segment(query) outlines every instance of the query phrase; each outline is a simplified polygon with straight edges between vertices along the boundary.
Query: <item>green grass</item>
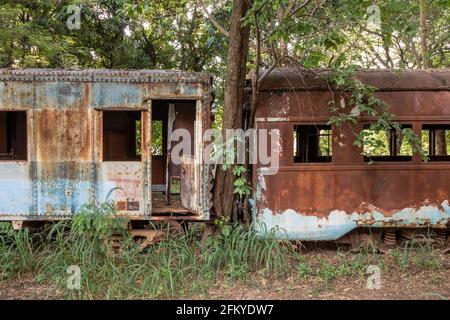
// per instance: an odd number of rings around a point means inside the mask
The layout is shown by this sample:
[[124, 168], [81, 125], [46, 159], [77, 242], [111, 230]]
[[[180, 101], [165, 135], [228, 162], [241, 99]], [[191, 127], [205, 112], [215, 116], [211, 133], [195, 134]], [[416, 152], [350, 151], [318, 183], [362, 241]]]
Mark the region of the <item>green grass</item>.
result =
[[[311, 254], [302, 255], [300, 250], [289, 242], [275, 239], [275, 230], [267, 231], [265, 238], [258, 235], [253, 228], [242, 225], [231, 225], [225, 221], [218, 221], [216, 225], [220, 232], [204, 241], [200, 241], [202, 224], [192, 227], [184, 234], [171, 237], [142, 251], [127, 234], [124, 221], [115, 218], [115, 208], [107, 203], [100, 206], [86, 206], [70, 221], [63, 221], [48, 226], [40, 232], [32, 233], [26, 230], [14, 231], [8, 223], [0, 224], [0, 283], [27, 274], [32, 274], [37, 282], [57, 290], [59, 296], [74, 299], [132, 299], [206, 296], [209, 290], [219, 284], [231, 286], [235, 283], [249, 283], [256, 276], [267, 280], [286, 279], [292, 276], [298, 281], [317, 280], [319, 291], [329, 287], [333, 280], [342, 277], [364, 277], [368, 265], [375, 264], [386, 270], [387, 257], [394, 262], [403, 273], [412, 269], [437, 268], [441, 266], [437, 255], [429, 245], [412, 243], [387, 255], [376, 254], [372, 247], [355, 254], [339, 251], [331, 257]], [[79, 266], [81, 271], [81, 290], [67, 290], [67, 268], [72, 265]], [[113, 246], [110, 237], [121, 235], [121, 240]]]
[[[59, 222], [38, 233], [30, 235], [27, 230], [15, 231], [3, 224], [0, 234], [0, 263], [3, 267], [0, 276], [0, 281], [4, 281], [22, 274], [32, 273], [39, 282], [49, 284], [63, 292], [69, 298], [104, 299], [131, 298], [159, 298], [188, 295], [203, 294], [221, 277], [231, 281], [247, 281], [251, 273], [256, 270], [267, 276], [282, 276], [288, 271], [289, 261], [294, 254], [290, 243], [276, 240], [271, 232], [264, 238], [257, 235], [252, 228], [241, 225], [231, 226], [227, 224], [220, 226], [221, 232], [219, 236], [211, 237], [204, 242], [200, 241], [198, 227], [190, 228], [186, 234], [175, 236], [149, 247], [144, 252], [128, 237], [123, 222], [115, 218], [113, 206], [106, 204], [99, 206], [87, 206], [70, 221]], [[72, 265], [80, 266], [81, 272], [81, 290], [66, 290], [67, 268]], [[110, 240], [112, 235], [122, 235], [122, 239], [117, 244], [118, 248], [113, 247]]]
[[432, 245], [429, 241], [419, 241], [422, 240], [426, 240], [425, 236], [424, 239], [416, 239], [405, 241], [402, 248], [398, 249], [394, 249], [391, 253], [392, 258], [396, 262], [399, 267], [401, 271], [416, 271], [424, 269], [438, 269], [442, 266], [442, 262], [439, 258], [437, 253]]

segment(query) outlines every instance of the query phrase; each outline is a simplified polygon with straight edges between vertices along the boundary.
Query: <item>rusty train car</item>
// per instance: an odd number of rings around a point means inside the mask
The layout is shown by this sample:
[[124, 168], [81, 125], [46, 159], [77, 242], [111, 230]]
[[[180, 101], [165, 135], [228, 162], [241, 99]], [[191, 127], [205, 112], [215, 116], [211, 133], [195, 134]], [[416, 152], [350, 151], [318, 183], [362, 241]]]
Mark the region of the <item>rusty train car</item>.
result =
[[[375, 118], [361, 115], [361, 123], [355, 126], [345, 125], [339, 127], [327, 124], [331, 115], [329, 101], [337, 101], [338, 107], [347, 112], [353, 108], [343, 93], [333, 90], [320, 74], [275, 70], [266, 77], [261, 84], [256, 106], [256, 129], [279, 129], [279, 172], [274, 175], [264, 175], [264, 165], [257, 165], [253, 167], [254, 219], [264, 223], [265, 228], [279, 227], [278, 236], [296, 240], [338, 240], [356, 230], [384, 230], [385, 242], [395, 242], [397, 229], [418, 228], [435, 229], [442, 241], [447, 237], [450, 220], [450, 71], [405, 71], [401, 73], [377, 70], [361, 72], [355, 75], [363, 83], [378, 88], [374, 95], [388, 105], [397, 122], [404, 128], [409, 128], [421, 138], [424, 150], [429, 156], [429, 161], [423, 161], [419, 155], [406, 148], [395, 145], [398, 140], [393, 132], [387, 133], [386, 150], [373, 155], [372, 159], [365, 158], [360, 147], [353, 144], [355, 136], [352, 130], [358, 132], [365, 129]], [[438, 134], [446, 140], [438, 145]]]
[[[114, 202], [118, 214], [134, 221], [168, 220], [208, 221], [213, 207], [211, 194], [213, 175], [212, 167], [201, 159], [206, 145], [201, 136], [211, 127], [212, 77], [208, 74], [172, 71], [66, 70], [31, 69], [19, 70], [2, 69], [0, 73], [0, 221], [12, 221], [16, 228], [31, 221], [70, 219], [85, 203]], [[440, 238], [447, 238], [450, 217], [450, 71], [364, 71], [356, 75], [363, 83], [377, 87], [376, 96], [390, 106], [397, 122], [416, 133], [422, 140], [430, 159], [426, 162], [403, 146], [397, 146], [395, 132], [387, 133], [387, 149], [370, 159], [363, 157], [361, 149], [353, 144], [353, 130], [363, 130], [376, 119], [363, 116], [357, 126], [334, 127], [327, 124], [330, 117], [330, 100], [338, 101], [343, 109], [352, 108], [343, 93], [332, 89], [319, 75], [285, 70], [274, 70], [261, 82], [256, 104], [255, 128], [279, 131], [279, 168], [275, 175], [266, 174], [266, 165], [259, 163], [252, 166], [252, 212], [256, 230], [276, 228], [278, 237], [294, 240], [338, 240], [361, 230], [383, 230], [385, 238], [395, 240], [395, 230], [417, 228], [438, 230]], [[170, 155], [177, 142], [169, 138], [179, 127], [191, 133], [191, 150], [184, 151], [181, 164], [171, 163]], [[445, 150], [436, 142], [443, 134], [446, 140]]]
[[[166, 220], [170, 219], [202, 221], [208, 220], [211, 205], [209, 172], [201, 165], [202, 149], [201, 136], [203, 131], [210, 126], [212, 76], [206, 74], [170, 71], [58, 70], [36, 69], [12, 70], [3, 68], [0, 72], [0, 221], [12, 221], [17, 228], [30, 221], [39, 221], [65, 219], [72, 217], [84, 204], [91, 203], [114, 202], [119, 215], [127, 217], [131, 220]], [[172, 164], [168, 155], [176, 143], [167, 138], [177, 128], [183, 128], [191, 133], [192, 139], [191, 150], [184, 151], [182, 164]], [[159, 144], [152, 153], [152, 133], [159, 129]]]

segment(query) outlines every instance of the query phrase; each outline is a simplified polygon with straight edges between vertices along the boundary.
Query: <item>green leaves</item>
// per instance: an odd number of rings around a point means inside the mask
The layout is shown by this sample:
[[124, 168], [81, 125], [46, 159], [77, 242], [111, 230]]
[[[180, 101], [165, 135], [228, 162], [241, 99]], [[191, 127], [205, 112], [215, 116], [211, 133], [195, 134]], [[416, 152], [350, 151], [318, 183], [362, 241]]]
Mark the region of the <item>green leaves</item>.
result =
[[71, 232], [75, 237], [81, 235], [85, 236], [89, 235], [93, 238], [106, 239], [114, 233], [124, 233], [123, 220], [115, 216], [116, 212], [116, 209], [113, 203], [106, 202], [100, 205], [88, 204], [82, 207], [80, 210], [74, 217], [71, 224]]
[[0, 5], [0, 67], [42, 67], [65, 68], [76, 67], [81, 68], [160, 69], [179, 69], [196, 71], [217, 70], [215, 59], [218, 55], [223, 56], [226, 49], [224, 40], [203, 16], [199, 4], [193, 0], [156, 0], [152, 1], [116, 0], [101, 0], [93, 2], [81, 2], [80, 29], [69, 30], [66, 25], [66, 21], [70, 15], [67, 11], [69, 4], [77, 4], [81, 1], [32, 1]]
[[234, 193], [238, 194], [241, 196], [246, 195], [250, 195], [252, 190], [251, 189], [250, 185], [246, 178], [245, 174], [247, 171], [246, 167], [242, 165], [238, 165], [233, 168], [233, 174], [237, 177], [235, 181], [234, 182]]
[[327, 78], [336, 88], [342, 92], [348, 101], [349, 106], [342, 108], [338, 107], [336, 101], [332, 100], [330, 110], [332, 115], [327, 123], [340, 127], [344, 124], [348, 124], [352, 126], [356, 125], [362, 116], [376, 117], [375, 121], [369, 124], [367, 130], [353, 131], [355, 138], [353, 144], [363, 150], [362, 154], [369, 157], [374, 153], [380, 154], [389, 155], [389, 146], [384, 133], [394, 130], [397, 131], [404, 141], [404, 145], [411, 146], [413, 154], [419, 154], [422, 160], [426, 161], [428, 157], [426, 153], [422, 148], [422, 143], [418, 136], [409, 128], [402, 128], [401, 125], [394, 120], [394, 115], [389, 112], [389, 106], [379, 99], [374, 96], [376, 88], [365, 85], [353, 77], [353, 74], [357, 69], [354, 65], [347, 68], [335, 68]]

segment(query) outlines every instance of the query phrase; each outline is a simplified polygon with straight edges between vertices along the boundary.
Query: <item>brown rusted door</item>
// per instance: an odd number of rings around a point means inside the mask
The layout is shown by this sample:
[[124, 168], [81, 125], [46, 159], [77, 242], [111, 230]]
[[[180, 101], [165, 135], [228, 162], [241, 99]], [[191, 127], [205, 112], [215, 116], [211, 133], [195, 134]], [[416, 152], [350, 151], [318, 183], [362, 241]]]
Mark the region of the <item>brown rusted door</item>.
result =
[[196, 169], [195, 158], [192, 156], [182, 155], [182, 162], [180, 166], [180, 185], [181, 203], [183, 207], [196, 214], [198, 194], [196, 186]]

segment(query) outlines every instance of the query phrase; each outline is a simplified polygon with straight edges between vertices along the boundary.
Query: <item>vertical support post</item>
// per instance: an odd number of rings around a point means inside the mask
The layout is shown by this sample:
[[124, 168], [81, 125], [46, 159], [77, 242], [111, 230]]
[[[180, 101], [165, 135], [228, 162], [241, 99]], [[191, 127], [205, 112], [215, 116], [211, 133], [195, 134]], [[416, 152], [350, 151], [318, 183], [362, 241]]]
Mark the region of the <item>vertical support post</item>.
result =
[[91, 178], [93, 182], [94, 186], [94, 202], [97, 202], [97, 189], [99, 188], [97, 170], [98, 166], [103, 160], [103, 111], [101, 110], [92, 109], [93, 117], [93, 146], [92, 144], [93, 152], [92, 158], [93, 164], [93, 170]]
[[429, 150], [430, 156], [435, 156], [436, 154], [436, 131], [433, 127], [433, 129], [429, 130]]
[[[414, 134], [415, 134], [418, 136], [420, 141], [422, 141], [422, 124], [417, 122], [413, 122], [412, 126], [412, 130]], [[420, 163], [421, 161], [420, 155], [416, 153], [413, 153], [413, 162], [416, 163]]]
[[152, 187], [152, 155], [151, 151], [152, 141], [152, 104], [150, 98], [147, 102], [147, 111], [141, 112], [141, 160], [144, 167], [143, 174], [143, 197], [145, 206], [144, 209], [144, 215], [151, 216], [152, 208], [152, 195], [151, 191]]
[[202, 144], [203, 126], [203, 122], [202, 118], [203, 114], [202, 110], [205, 103], [201, 100], [196, 100], [196, 114], [194, 132], [194, 145], [195, 143], [194, 152], [194, 156], [195, 180], [195, 184], [196, 192], [197, 197], [194, 202], [194, 209], [197, 214], [203, 214], [202, 209], [203, 211], [202, 201], [204, 194], [202, 189], [203, 167], [203, 148]]
[[36, 120], [38, 116], [38, 112], [36, 102], [36, 92], [35, 83], [33, 80], [32, 85], [32, 89], [33, 109], [27, 112], [27, 131], [28, 137], [27, 141], [28, 157], [27, 157], [30, 168], [32, 184], [32, 189], [33, 215], [39, 215], [39, 176], [39, 160], [37, 154], [38, 148], [36, 126]]
[[[90, 172], [90, 182], [91, 186], [90, 201], [92, 203], [96, 203], [97, 193], [97, 154], [96, 150], [97, 150], [98, 126], [98, 114], [97, 116], [98, 111], [92, 108], [88, 102], [89, 127], [90, 133], [90, 137], [89, 141], [91, 154]], [[90, 84], [86, 84], [87, 88], [86, 88], [88, 92], [92, 92], [90, 86]], [[91, 97], [89, 97], [90, 102]]]
[[174, 123], [176, 116], [174, 103], [169, 103], [168, 118], [168, 123], [167, 146], [166, 169], [166, 205], [170, 205], [171, 201], [170, 197], [171, 189], [170, 180], [171, 174], [170, 176], [171, 171], [170, 169], [172, 144], [171, 142]]

